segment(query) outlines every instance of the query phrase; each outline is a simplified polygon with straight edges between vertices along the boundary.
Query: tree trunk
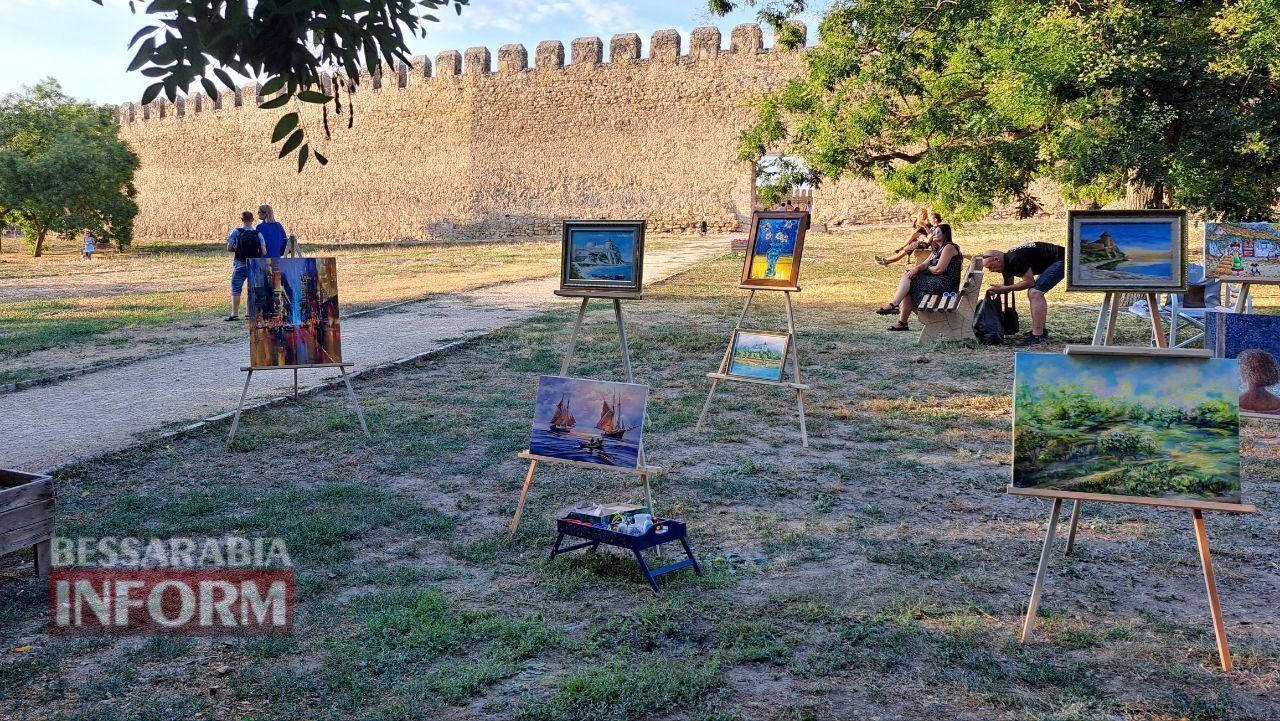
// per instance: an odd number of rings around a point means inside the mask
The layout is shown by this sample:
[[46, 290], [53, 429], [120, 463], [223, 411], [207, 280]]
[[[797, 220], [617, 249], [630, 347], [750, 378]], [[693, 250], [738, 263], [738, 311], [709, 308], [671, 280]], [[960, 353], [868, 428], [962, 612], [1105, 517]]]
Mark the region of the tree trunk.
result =
[[1126, 196], [1122, 199], [1107, 204], [1106, 209], [1127, 210], [1158, 209], [1166, 209], [1170, 207], [1171, 197], [1171, 188], [1163, 184], [1149, 186], [1131, 182], [1127, 185]]
[[43, 244], [45, 241], [48, 229], [42, 228], [37, 230], [36, 237], [36, 241], [33, 253], [33, 257], [41, 257], [43, 249]]

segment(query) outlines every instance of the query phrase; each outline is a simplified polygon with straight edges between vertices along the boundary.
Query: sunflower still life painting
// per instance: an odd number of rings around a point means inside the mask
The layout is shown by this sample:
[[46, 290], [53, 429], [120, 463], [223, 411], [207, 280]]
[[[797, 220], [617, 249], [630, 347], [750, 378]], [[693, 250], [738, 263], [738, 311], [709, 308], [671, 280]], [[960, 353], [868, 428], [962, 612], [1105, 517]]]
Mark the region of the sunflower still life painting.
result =
[[1137, 502], [1148, 499], [1241, 504], [1239, 437], [1238, 374], [1236, 360], [1206, 358], [1017, 353], [1015, 363], [1013, 490], [1034, 489], [1053, 496], [1056, 491], [1092, 494], [1102, 500]]

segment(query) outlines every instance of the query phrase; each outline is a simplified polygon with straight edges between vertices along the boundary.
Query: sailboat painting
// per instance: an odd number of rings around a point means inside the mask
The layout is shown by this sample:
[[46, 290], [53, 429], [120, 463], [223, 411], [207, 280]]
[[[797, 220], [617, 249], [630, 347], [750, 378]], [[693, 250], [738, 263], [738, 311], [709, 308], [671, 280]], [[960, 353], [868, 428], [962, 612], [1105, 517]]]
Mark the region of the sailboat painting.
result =
[[539, 376], [537, 399], [529, 450], [532, 455], [608, 466], [638, 468], [648, 391], [648, 385], [622, 383], [556, 376]]

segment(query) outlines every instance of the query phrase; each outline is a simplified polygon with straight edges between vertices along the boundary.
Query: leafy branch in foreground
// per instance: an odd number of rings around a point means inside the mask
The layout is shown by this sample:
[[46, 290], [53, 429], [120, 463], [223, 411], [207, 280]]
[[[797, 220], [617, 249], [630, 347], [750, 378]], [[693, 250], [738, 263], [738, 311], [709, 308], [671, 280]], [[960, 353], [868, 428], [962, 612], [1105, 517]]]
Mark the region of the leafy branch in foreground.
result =
[[[198, 84], [212, 98], [220, 94], [215, 79], [228, 91], [236, 90], [231, 73], [248, 78], [266, 78], [259, 90], [263, 109], [281, 109], [292, 102], [324, 105], [324, 133], [329, 138], [328, 104], [332, 102], [335, 114], [343, 114], [342, 89], [347, 89], [348, 126], [352, 124], [351, 87], [363, 70], [377, 75], [385, 64], [411, 63], [405, 37], [425, 34], [425, 23], [439, 21], [433, 12], [451, 6], [458, 15], [471, 0], [207, 0], [129, 0], [130, 9], [152, 17], [153, 22], [139, 29], [128, 45], [135, 52], [128, 68], [155, 80], [143, 93], [142, 103], [149, 103], [162, 94], [171, 101]], [[272, 134], [272, 143], [281, 143], [280, 158], [297, 152], [299, 173], [313, 155], [322, 166], [328, 159], [312, 148], [297, 109], [280, 117]], [[326, 74], [342, 72], [347, 79], [336, 78], [331, 91], [322, 81]]]

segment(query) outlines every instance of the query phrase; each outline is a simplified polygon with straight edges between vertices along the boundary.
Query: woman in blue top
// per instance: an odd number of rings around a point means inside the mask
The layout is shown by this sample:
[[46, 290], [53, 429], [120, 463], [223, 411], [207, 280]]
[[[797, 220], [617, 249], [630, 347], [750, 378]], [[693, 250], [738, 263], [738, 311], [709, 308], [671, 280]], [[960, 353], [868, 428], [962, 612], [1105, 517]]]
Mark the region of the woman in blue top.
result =
[[264, 258], [281, 258], [287, 243], [285, 230], [281, 224], [276, 220], [271, 206], [264, 204], [259, 207], [257, 216], [260, 221], [256, 228], [265, 244], [266, 252]]

